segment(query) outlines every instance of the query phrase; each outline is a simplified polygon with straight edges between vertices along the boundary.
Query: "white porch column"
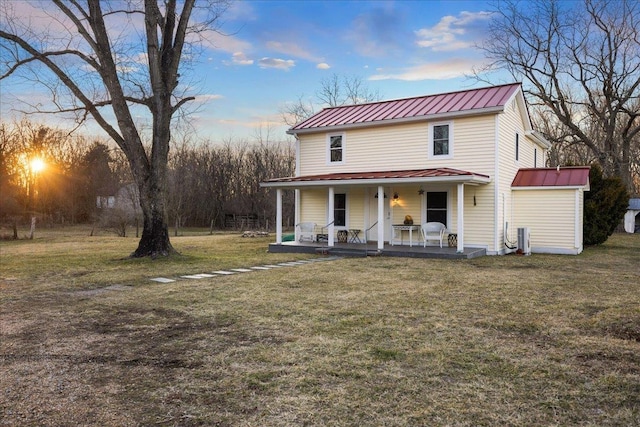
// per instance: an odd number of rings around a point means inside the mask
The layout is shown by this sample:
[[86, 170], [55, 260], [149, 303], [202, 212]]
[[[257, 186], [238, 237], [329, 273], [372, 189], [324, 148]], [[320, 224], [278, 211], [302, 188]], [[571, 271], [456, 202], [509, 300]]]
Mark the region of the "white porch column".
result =
[[457, 253], [462, 253], [464, 246], [464, 184], [460, 182], [457, 186]]
[[328, 204], [328, 221], [329, 225], [328, 230], [328, 246], [332, 248], [335, 244], [334, 235], [334, 228], [335, 224], [334, 223], [335, 219], [334, 214], [334, 205], [335, 201], [334, 192], [334, 187], [329, 187], [328, 195], [329, 199]]
[[282, 189], [277, 189], [276, 192], [276, 243], [281, 245], [282, 241], [282, 220], [283, 222], [282, 213]]
[[377, 229], [378, 241], [377, 246], [378, 250], [384, 250], [384, 202], [385, 204], [384, 195], [384, 186], [378, 186], [378, 215], [377, 222], [378, 220]]

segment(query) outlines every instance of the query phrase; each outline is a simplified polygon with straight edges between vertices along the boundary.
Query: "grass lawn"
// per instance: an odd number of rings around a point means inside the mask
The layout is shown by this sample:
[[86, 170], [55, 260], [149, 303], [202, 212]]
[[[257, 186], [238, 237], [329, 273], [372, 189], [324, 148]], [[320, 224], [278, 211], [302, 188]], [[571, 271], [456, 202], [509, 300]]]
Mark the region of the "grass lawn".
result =
[[171, 239], [183, 256], [165, 260], [131, 260], [122, 258], [135, 249], [137, 239], [89, 235], [89, 229], [69, 228], [36, 233], [36, 240], [0, 241], [0, 426], [140, 426], [569, 426], [640, 426], [640, 235], [613, 235], [605, 245], [589, 248], [580, 256], [547, 255], [488, 257], [462, 261], [386, 258], [349, 258], [215, 278], [160, 284], [148, 280], [152, 277], [172, 277], [300, 259], [310, 255], [267, 254], [268, 239], [242, 239], [237, 235], [196, 233]]

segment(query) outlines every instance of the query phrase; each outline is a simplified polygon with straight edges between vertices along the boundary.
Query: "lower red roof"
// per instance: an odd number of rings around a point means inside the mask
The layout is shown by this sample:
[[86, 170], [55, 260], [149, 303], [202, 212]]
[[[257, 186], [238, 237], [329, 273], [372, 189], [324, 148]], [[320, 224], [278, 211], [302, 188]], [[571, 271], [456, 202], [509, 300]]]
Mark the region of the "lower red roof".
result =
[[405, 179], [409, 180], [419, 178], [458, 177], [476, 177], [487, 180], [491, 178], [487, 175], [449, 168], [439, 168], [435, 169], [404, 170], [394, 171], [383, 171], [365, 172], [343, 173], [337, 173], [314, 175], [294, 177], [277, 178], [266, 181], [269, 183], [306, 182], [317, 181], [340, 181], [363, 180], [398, 179]]
[[512, 187], [581, 187], [588, 186], [589, 182], [589, 176], [590, 166], [581, 166], [579, 167], [545, 168], [525, 169], [520, 169], [517, 173], [512, 183]]

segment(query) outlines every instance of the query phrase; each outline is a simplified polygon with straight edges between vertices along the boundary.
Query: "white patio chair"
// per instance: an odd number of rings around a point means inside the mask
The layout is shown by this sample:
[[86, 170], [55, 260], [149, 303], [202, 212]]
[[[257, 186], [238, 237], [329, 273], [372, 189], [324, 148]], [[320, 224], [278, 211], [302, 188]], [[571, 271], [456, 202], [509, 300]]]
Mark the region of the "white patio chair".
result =
[[421, 225], [421, 229], [424, 245], [425, 248], [428, 240], [439, 241], [440, 247], [441, 249], [443, 245], [444, 234], [446, 230], [446, 226], [439, 222], [428, 222]]
[[306, 240], [313, 242], [315, 241], [315, 233], [316, 223], [310, 222], [302, 222], [296, 225], [299, 230], [299, 236], [298, 240], [301, 242]]

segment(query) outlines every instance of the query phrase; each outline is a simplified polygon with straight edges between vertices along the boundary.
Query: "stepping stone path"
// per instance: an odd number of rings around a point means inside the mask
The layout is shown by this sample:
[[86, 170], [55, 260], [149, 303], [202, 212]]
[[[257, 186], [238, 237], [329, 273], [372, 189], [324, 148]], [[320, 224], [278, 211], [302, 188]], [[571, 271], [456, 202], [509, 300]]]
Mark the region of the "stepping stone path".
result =
[[242, 273], [247, 273], [257, 271], [261, 271], [279, 268], [291, 267], [320, 262], [332, 261], [340, 258], [332, 255], [331, 257], [318, 258], [307, 260], [284, 262], [276, 264], [269, 264], [251, 267], [249, 268], [237, 268], [226, 270], [219, 270], [208, 273], [203, 273], [188, 275], [183, 275], [176, 278], [170, 278], [160, 277], [152, 278], [149, 280], [161, 283], [171, 283], [181, 279], [194, 280], [224, 276]]

